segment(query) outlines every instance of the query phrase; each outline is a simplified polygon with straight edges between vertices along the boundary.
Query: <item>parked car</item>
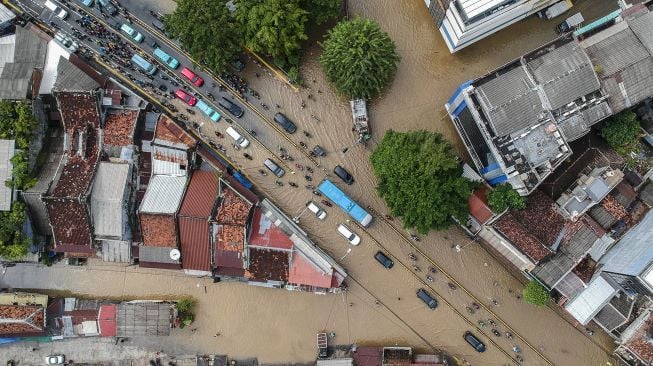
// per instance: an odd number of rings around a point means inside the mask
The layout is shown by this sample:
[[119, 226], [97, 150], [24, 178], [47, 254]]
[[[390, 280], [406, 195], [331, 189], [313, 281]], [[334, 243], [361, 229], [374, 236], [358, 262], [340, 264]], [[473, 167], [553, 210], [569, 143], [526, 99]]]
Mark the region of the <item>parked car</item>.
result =
[[139, 32], [138, 32], [130, 26], [127, 24], [122, 24], [120, 28], [121, 30], [135, 41], [139, 43], [143, 41], [144, 40], [144, 36]]
[[202, 86], [204, 82], [203, 78], [202, 78], [186, 67], [185, 67], [181, 70], [181, 74], [193, 83], [195, 86], [200, 87]]
[[357, 234], [353, 233], [348, 227], [342, 224], [338, 224], [337, 231], [349, 241], [349, 243], [355, 246], [359, 244], [361, 239], [360, 238]]
[[315, 214], [318, 219], [323, 220], [327, 217], [327, 213], [314, 202], [310, 201], [306, 203], [306, 205], [307, 209]]
[[239, 147], [244, 148], [248, 147], [248, 146], [250, 142], [235, 129], [230, 126], [226, 128], [226, 132], [229, 136], [235, 140], [235, 142]]
[[153, 26], [155, 28], [160, 31], [160, 32], [165, 34], [165, 28], [164, 23], [160, 21], [155, 19], [151, 23]]
[[326, 154], [326, 153], [322, 147], [318, 145], [316, 145], [312, 150], [315, 155], [318, 156], [324, 157]]
[[416, 294], [418, 298], [422, 300], [430, 309], [434, 309], [437, 308], [438, 304], [437, 300], [425, 290], [421, 287], [417, 292]]
[[378, 251], [374, 256], [375, 259], [385, 267], [385, 268], [390, 269], [393, 267], [394, 263], [392, 259], [387, 255], [384, 253], [380, 251]]
[[92, 7], [94, 3], [94, 1], [92, 0], [81, 0], [82, 4], [88, 7]]
[[153, 50], [153, 55], [169, 67], [173, 69], [176, 69], [180, 65], [179, 61], [171, 56], [160, 48], [155, 48], [154, 52]]
[[353, 184], [354, 180], [353, 176], [346, 170], [342, 167], [340, 165], [336, 165], [333, 172], [341, 179], [347, 184], [349, 185]]
[[223, 97], [222, 97], [220, 101], [218, 103], [219, 105], [227, 110], [233, 115], [238, 118], [242, 117], [244, 113], [244, 110], [238, 105], [227, 99]]
[[286, 132], [291, 134], [295, 132], [296, 130], [296, 125], [285, 116], [284, 114], [280, 113], [276, 113], [274, 117], [274, 121], [282, 127]]
[[285, 173], [285, 171], [276, 163], [270, 159], [266, 159], [264, 162], [264, 166], [271, 171], [274, 175], [278, 177], [282, 177]]
[[469, 344], [478, 352], [483, 352], [487, 349], [486, 348], [485, 344], [473, 334], [468, 331], [464, 333], [464, 340]]
[[57, 17], [62, 20], [66, 19], [68, 15], [68, 12], [49, 0], [45, 0], [44, 6], [54, 13], [56, 17]]
[[57, 32], [54, 37], [56, 41], [57, 41], [65, 48], [72, 53], [76, 52], [79, 47], [78, 43], [71, 38], [63, 34], [64, 33]]
[[45, 363], [48, 365], [63, 365], [65, 361], [65, 356], [63, 355], [50, 355], [45, 358]]
[[193, 96], [187, 93], [182, 89], [178, 89], [175, 93], [175, 96], [183, 101], [190, 106], [194, 106], [197, 102], [197, 99]]
[[115, 6], [111, 4], [110, 0], [98, 0], [101, 12], [104, 12], [112, 16], [117, 14], [117, 10]]
[[221, 117], [221, 115], [210, 106], [206, 103], [200, 99], [199, 98], [195, 107], [199, 109], [214, 122], [218, 122]]

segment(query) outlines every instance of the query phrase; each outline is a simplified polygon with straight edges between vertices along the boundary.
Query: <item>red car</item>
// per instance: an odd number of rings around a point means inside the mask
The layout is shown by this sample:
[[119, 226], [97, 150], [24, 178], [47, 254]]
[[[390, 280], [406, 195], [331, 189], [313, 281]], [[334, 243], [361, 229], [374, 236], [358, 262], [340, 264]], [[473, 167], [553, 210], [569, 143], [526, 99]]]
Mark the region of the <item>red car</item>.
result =
[[195, 86], [200, 87], [204, 84], [204, 80], [189, 69], [185, 67], [181, 70], [181, 74], [193, 83]]
[[194, 106], [197, 102], [197, 99], [193, 96], [187, 93], [182, 89], [178, 89], [175, 93], [175, 96], [190, 106]]

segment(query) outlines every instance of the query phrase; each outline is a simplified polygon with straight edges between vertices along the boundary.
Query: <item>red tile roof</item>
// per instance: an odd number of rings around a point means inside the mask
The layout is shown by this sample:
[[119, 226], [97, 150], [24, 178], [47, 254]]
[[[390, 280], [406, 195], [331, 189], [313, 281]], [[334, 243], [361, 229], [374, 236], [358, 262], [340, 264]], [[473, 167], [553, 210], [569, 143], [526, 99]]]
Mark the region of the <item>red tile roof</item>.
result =
[[53, 198], [48, 198], [45, 202], [53, 232], [54, 246], [56, 252], [66, 252], [92, 254], [95, 252], [91, 245], [91, 234], [88, 213], [86, 205], [74, 200]]
[[100, 336], [105, 337], [111, 337], [116, 336], [117, 332], [116, 314], [116, 310], [117, 306], [114, 304], [107, 305], [102, 305], [99, 310], [98, 319], [98, 324]]
[[65, 131], [84, 129], [88, 124], [95, 128], [99, 128], [100, 124], [98, 97], [94, 92], [56, 92], [55, 97], [59, 106]]
[[97, 165], [99, 154], [97, 146], [97, 140], [96, 129], [88, 128], [82, 131], [78, 130], [69, 134], [70, 141], [79, 141], [80, 134], [85, 144], [83, 157], [79, 155], [77, 149], [72, 147], [67, 150], [67, 160], [52, 192], [50, 196], [76, 198], [88, 193]]
[[23, 306], [19, 305], [0, 305], [0, 335], [5, 336], [35, 336], [44, 334], [45, 322], [45, 310], [42, 306], [32, 305]]
[[138, 116], [138, 111], [128, 110], [130, 111], [123, 111], [117, 114], [111, 114], [107, 115], [103, 132], [103, 142], [105, 145], [118, 146], [124, 146], [133, 145], [134, 131]]
[[488, 188], [483, 185], [475, 190], [472, 195], [468, 198], [468, 203], [470, 214], [478, 222], [482, 225], [484, 224], [494, 216], [494, 214], [488, 205], [487, 200], [485, 194]]
[[649, 340], [647, 333], [649, 334], [653, 333], [653, 319], [649, 318], [640, 328], [636, 330], [636, 334], [625, 344], [629, 349], [636, 354], [643, 360], [647, 363], [653, 362], [653, 345]]
[[208, 219], [204, 219], [179, 217], [179, 225], [182, 266], [184, 269], [206, 271], [211, 271], [211, 257], [210, 228]]
[[216, 217], [216, 221], [221, 224], [238, 225], [243, 226], [247, 223], [247, 219], [249, 215], [249, 210], [251, 209], [252, 205], [241, 197], [226, 185], [225, 188], [222, 192], [220, 205]]
[[165, 115], [161, 114], [156, 126], [155, 133], [155, 138], [167, 141], [174, 143], [179, 143], [187, 145], [189, 147], [193, 147], [197, 141], [185, 132], [182, 128], [177, 125], [172, 121]]
[[295, 251], [292, 260], [291, 267], [289, 271], [288, 282], [293, 284], [297, 284], [325, 288], [331, 288], [333, 274], [326, 274], [317, 268], [299, 252]]
[[218, 225], [218, 234], [217, 236], [220, 247], [224, 250], [242, 253], [244, 248], [245, 230], [245, 226], [225, 225]]
[[254, 211], [249, 242], [252, 245], [274, 248], [287, 249], [292, 249], [293, 244], [289, 237], [281, 230], [275, 226], [272, 222], [262, 215], [262, 212], [260, 208], [255, 208]]
[[175, 219], [172, 215], [161, 215], [145, 213], [139, 213], [141, 232], [143, 244], [148, 246], [171, 247], [177, 247], [177, 235]]
[[265, 281], [280, 281], [284, 282], [288, 280], [289, 260], [289, 252], [283, 251], [254, 248], [249, 248], [250, 259], [250, 264], [245, 275], [251, 279]]
[[178, 215], [181, 216], [203, 218], [207, 219], [211, 216], [214, 204], [216, 200], [218, 192], [218, 179], [215, 172], [203, 171], [195, 171], [192, 175]]

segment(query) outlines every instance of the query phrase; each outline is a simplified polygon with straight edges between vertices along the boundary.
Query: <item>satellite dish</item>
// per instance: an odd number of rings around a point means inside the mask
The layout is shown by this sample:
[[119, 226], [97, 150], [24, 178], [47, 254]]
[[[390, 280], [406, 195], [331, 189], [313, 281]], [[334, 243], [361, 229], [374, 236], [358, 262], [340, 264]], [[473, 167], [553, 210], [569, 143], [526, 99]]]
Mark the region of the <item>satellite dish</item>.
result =
[[172, 249], [169, 254], [170, 258], [173, 260], [177, 261], [180, 259], [181, 255], [180, 251], [177, 249]]

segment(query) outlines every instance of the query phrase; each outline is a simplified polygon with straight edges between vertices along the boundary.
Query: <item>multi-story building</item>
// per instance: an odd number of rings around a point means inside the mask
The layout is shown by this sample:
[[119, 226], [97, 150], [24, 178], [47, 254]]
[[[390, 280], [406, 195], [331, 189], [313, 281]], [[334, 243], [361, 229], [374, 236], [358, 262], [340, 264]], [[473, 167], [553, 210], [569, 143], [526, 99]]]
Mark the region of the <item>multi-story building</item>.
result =
[[560, 0], [424, 0], [431, 16], [436, 23], [449, 49], [453, 53], [535, 13], [555, 3]]

